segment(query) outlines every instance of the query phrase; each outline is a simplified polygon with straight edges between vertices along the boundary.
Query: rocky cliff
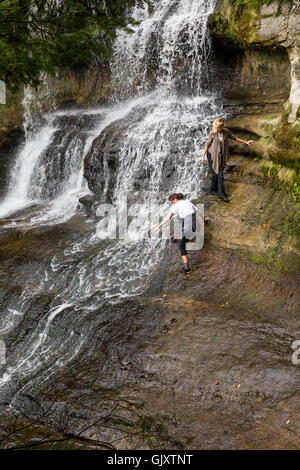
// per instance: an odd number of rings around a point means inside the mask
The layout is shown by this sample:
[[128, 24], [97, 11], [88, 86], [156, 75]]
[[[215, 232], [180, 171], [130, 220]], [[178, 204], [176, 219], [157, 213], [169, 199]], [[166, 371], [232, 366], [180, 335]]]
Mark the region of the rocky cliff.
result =
[[[213, 14], [208, 21], [216, 45], [223, 45], [228, 51], [232, 48], [232, 56], [238, 56], [227, 65], [231, 67], [235, 64], [236, 72], [239, 64], [240, 68], [239, 83], [242, 87], [245, 94], [247, 82], [252, 86], [248, 88], [248, 95], [264, 98], [260, 95], [272, 96], [270, 91], [273, 86], [273, 98], [284, 98], [284, 92], [288, 97], [291, 104], [290, 121], [295, 121], [300, 103], [299, 80], [300, 8], [297, 0], [291, 9], [285, 7], [282, 12], [278, 14], [278, 4], [275, 2], [268, 6], [252, 7], [250, 2], [243, 4], [243, 10], [233, 6], [221, 6], [220, 10]], [[270, 74], [267, 81], [265, 80], [268, 67], [275, 72]], [[233, 96], [237, 92], [234, 88], [231, 92]], [[282, 88], [280, 94], [279, 82]], [[263, 83], [267, 89], [262, 88]], [[240, 91], [239, 95], [244, 94]]]
[[[94, 64], [78, 66], [71, 69], [67, 68], [57, 73], [56, 77], [46, 77], [37, 92], [36, 98], [30, 103], [33, 113], [37, 114], [57, 108], [72, 107], [90, 107], [105, 103], [111, 95], [111, 87], [109, 79], [110, 73], [108, 63]], [[6, 96], [6, 105], [0, 105], [0, 147], [9, 137], [10, 133], [22, 127], [24, 116], [24, 109], [22, 103], [25, 91], [21, 90], [13, 96], [8, 90]]]
[[229, 123], [233, 128], [254, 133], [258, 138], [254, 147], [258, 155], [291, 166], [298, 167], [300, 136], [299, 108], [300, 104], [299, 68], [300, 18], [299, 2], [294, 2], [292, 9], [284, 8], [279, 16], [277, 3], [259, 8], [250, 7], [246, 2], [242, 9], [221, 5], [219, 10], [209, 17], [209, 22], [215, 54], [215, 62], [212, 68], [212, 74], [217, 77], [216, 83], [219, 83], [224, 96], [228, 100], [226, 105], [229, 113], [233, 118]]
[[[257, 11], [247, 10], [240, 18], [224, 8], [211, 17], [210, 23], [215, 59], [209, 71], [217, 92], [225, 99], [225, 109], [230, 117], [228, 124], [237, 135], [256, 140], [250, 148], [233, 142], [225, 177], [230, 203], [226, 204], [206, 192], [194, 202], [204, 203], [207, 219], [204, 249], [191, 252], [192, 273], [187, 277], [178, 272], [181, 264], [177, 243], [169, 243], [153, 283], [145, 293], [114, 306], [100, 305], [87, 317], [90, 305], [57, 317], [51, 331], [51, 344], [64, 330], [69, 334], [69, 324], [77, 318], [76, 335], [88, 324], [93, 325], [87, 345], [66, 367], [60, 367], [48, 388], [38, 391], [38, 401], [46, 408], [52, 403], [53, 415], [40, 417], [31, 402], [26, 416], [33, 417], [33, 422], [46, 427], [44, 434], [57, 429], [67, 438], [74, 438], [74, 448], [84, 445], [99, 448], [102, 440], [115, 441], [118, 448], [157, 448], [264, 449], [268, 448], [299, 449], [299, 418], [298, 367], [291, 362], [292, 342], [299, 337], [300, 210], [299, 149], [299, 126], [297, 97], [298, 15], [295, 9], [276, 17], [274, 6]], [[0, 253], [3, 278], [1, 306], [10, 305], [10, 299], [30, 284], [39, 286], [40, 274], [58, 253], [70, 253], [70, 242], [75, 248], [81, 234], [89, 230], [82, 212], [58, 227], [33, 226], [29, 231], [11, 227], [2, 230]], [[118, 155], [129, 126], [140, 120], [138, 114], [109, 125], [95, 141], [85, 160], [85, 176], [95, 197], [110, 196], [118, 167]], [[109, 74], [94, 69], [73, 72], [48, 86], [56, 91], [58, 105], [86, 105], [105, 101], [110, 92]], [[37, 293], [20, 324], [11, 334], [11, 343], [15, 344], [46, 314], [56, 292], [42, 289]], [[184, 156], [170, 146], [170, 155], [162, 172], [164, 189], [171, 187], [177, 164]], [[95, 244], [88, 254], [92, 268], [91, 302], [101, 288], [101, 279], [94, 279], [94, 260], [99, 254]], [[118, 413], [107, 413], [116, 402], [125, 406], [144, 421], [128, 422]], [[32, 438], [41, 436], [40, 428], [35, 424], [29, 429], [15, 438], [22, 443], [33, 443]], [[135, 174], [134, 187], [146, 186], [150, 176], [142, 171]], [[69, 351], [69, 342], [56, 348], [60, 358]], [[78, 263], [67, 258], [61, 269], [63, 271]], [[97, 416], [105, 425], [103, 430], [91, 425]], [[6, 132], [18, 126], [17, 120], [7, 121]], [[71, 270], [64, 281], [67, 288], [74, 275]], [[10, 139], [4, 148], [7, 156]], [[63, 283], [59, 282], [56, 289], [61, 290]], [[64, 435], [64, 423], [69, 431]]]
[[[132, 395], [159, 422], [163, 416], [167, 420], [169, 432], [180, 442], [185, 437], [184, 445], [199, 448], [298, 448], [299, 422], [292, 418], [296, 408], [296, 367], [290, 364], [288, 344], [297, 337], [300, 269], [300, 231], [299, 128], [297, 74], [299, 19], [298, 11], [285, 12], [277, 18], [277, 6], [271, 6], [260, 11], [245, 12], [239, 22], [230, 18], [230, 12], [223, 9], [210, 18], [215, 61], [210, 68], [211, 82], [218, 84], [215, 91], [225, 97], [225, 109], [230, 117], [227, 125], [241, 137], [254, 139], [254, 145], [248, 147], [232, 142], [231, 158], [226, 170], [225, 180], [231, 203], [226, 204], [207, 194], [194, 202], [204, 204], [207, 220], [204, 250], [191, 252], [193, 272], [187, 280], [179, 274], [180, 264], [177, 245], [170, 246], [170, 262], [166, 273], [161, 273], [161, 290], [150, 293], [140, 304], [154, 310], [153, 315], [162, 319], [161, 331], [144, 346], [115, 360], [115, 375], [103, 378], [110, 388], [116, 379], [120, 396]], [[103, 141], [98, 140], [94, 150], [86, 157], [85, 170], [91, 189], [101, 194], [101, 187], [95, 169], [103, 167], [106, 158], [115, 163], [115, 151], [125, 125], [119, 124], [119, 128], [110, 130]], [[119, 445], [124, 448], [145, 446], [135, 438], [124, 438]], [[119, 337], [118, 342], [121, 349], [123, 340]]]

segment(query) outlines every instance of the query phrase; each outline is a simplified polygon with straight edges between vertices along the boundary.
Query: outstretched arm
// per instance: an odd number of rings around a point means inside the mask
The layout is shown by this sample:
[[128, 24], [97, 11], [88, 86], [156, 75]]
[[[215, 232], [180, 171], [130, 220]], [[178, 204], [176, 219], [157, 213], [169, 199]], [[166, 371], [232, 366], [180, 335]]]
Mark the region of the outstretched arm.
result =
[[227, 130], [228, 135], [229, 133], [229, 138], [230, 138], [237, 141], [238, 142], [245, 143], [243, 144], [249, 145], [255, 141], [251, 140], [246, 141], [240, 138], [235, 135], [228, 129]]
[[249, 145], [254, 142], [253, 140], [245, 141], [237, 137], [236, 138], [235, 140], [239, 142], [243, 143], [247, 145]]
[[157, 227], [156, 226], [154, 230], [157, 231], [172, 218], [174, 214], [172, 213], [170, 213]]

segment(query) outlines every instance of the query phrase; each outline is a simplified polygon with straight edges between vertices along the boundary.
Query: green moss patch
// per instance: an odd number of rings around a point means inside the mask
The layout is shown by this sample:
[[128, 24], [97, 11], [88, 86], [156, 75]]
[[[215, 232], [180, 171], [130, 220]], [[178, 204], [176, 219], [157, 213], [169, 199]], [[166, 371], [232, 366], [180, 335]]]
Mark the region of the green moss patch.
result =
[[[270, 0], [224, 0], [223, 7], [219, 12], [215, 13], [210, 16], [208, 25], [212, 30], [219, 31], [227, 39], [235, 43], [242, 44], [240, 45], [251, 44], [259, 45], [263, 42], [258, 37], [256, 31], [256, 25], [257, 19], [261, 16], [260, 13], [261, 7], [265, 5], [270, 5]], [[284, 6], [288, 5], [291, 9], [293, 5], [293, 0], [277, 0], [277, 15], [280, 15]], [[272, 40], [269, 44], [264, 40], [264, 46], [272, 46]], [[267, 16], [274, 16], [273, 15], [264, 15]]]
[[252, 255], [252, 261], [259, 264], [263, 264], [267, 265], [273, 269], [274, 269], [275, 273], [283, 272], [291, 274], [295, 274], [300, 272], [300, 259], [297, 255], [291, 254], [285, 254], [281, 253], [279, 249], [265, 254], [260, 253], [256, 253]]

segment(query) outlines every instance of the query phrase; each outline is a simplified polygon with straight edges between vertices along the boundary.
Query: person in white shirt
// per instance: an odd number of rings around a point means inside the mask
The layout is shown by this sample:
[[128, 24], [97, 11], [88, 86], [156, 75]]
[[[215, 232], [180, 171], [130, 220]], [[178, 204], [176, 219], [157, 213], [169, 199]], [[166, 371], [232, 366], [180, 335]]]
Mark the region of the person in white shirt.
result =
[[169, 200], [172, 205], [171, 213], [154, 229], [158, 230], [174, 216], [179, 216], [182, 220], [182, 237], [180, 241], [179, 246], [182, 258], [184, 264], [183, 273], [190, 273], [191, 271], [188, 258], [188, 254], [186, 250], [186, 241], [193, 240], [196, 236], [197, 225], [196, 222], [196, 216], [197, 208], [189, 201], [184, 199], [184, 195], [181, 193], [174, 193], [169, 196]]

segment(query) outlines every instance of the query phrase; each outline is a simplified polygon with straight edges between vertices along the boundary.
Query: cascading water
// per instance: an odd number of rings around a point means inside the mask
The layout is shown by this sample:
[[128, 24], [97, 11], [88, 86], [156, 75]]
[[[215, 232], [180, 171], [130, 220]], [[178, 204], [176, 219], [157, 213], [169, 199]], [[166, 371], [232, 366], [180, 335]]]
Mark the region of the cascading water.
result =
[[[17, 158], [6, 197], [0, 204], [1, 227], [4, 233], [13, 229], [23, 232], [36, 233], [35, 243], [41, 244], [41, 251], [26, 268], [29, 272], [25, 280], [17, 265], [10, 270], [12, 289], [22, 290], [19, 295], [4, 296], [0, 330], [3, 339], [12, 341], [0, 384], [2, 396], [11, 400], [38, 380], [39, 385], [78, 354], [88, 342], [91, 332], [96, 328], [101, 329], [103, 318], [98, 314], [99, 306], [120, 302], [125, 298], [141, 294], [151, 282], [163, 258], [165, 241], [157, 239], [144, 238], [149, 203], [163, 205], [162, 210], [167, 212], [166, 198], [170, 191], [181, 191], [191, 198], [201, 194], [201, 182], [205, 172], [200, 162], [200, 155], [212, 121], [221, 112], [214, 98], [205, 87], [205, 75], [209, 54], [206, 26], [207, 17], [214, 7], [214, 0], [158, 0], [151, 15], [145, 10], [136, 10], [135, 15], [142, 21], [132, 35], [121, 33], [116, 42], [114, 56], [112, 60], [113, 81], [116, 91], [111, 107], [92, 110], [55, 111], [44, 115], [27, 135], [26, 143]], [[130, 203], [145, 203], [144, 209], [139, 212], [134, 223], [141, 235], [139, 240], [102, 240], [101, 235], [102, 226], [97, 218], [85, 216], [77, 200], [90, 192], [84, 174], [84, 158], [92, 168], [99, 159], [99, 147], [101, 151], [101, 171], [90, 175], [94, 186], [101, 189], [99, 196], [100, 202], [112, 202], [119, 210], [125, 196]], [[117, 129], [119, 138], [118, 149], [112, 155], [109, 140]], [[41, 303], [41, 299], [46, 299], [42, 311], [35, 305]], [[5, 280], [8, 272], [2, 267], [1, 276]]]
[[208, 15], [214, 11], [215, 0], [204, 0], [200, 1], [188, 0], [160, 0], [153, 13], [150, 17], [147, 8], [143, 9], [137, 8], [135, 12], [135, 17], [142, 22], [133, 35], [121, 33], [116, 42], [113, 66], [113, 77], [116, 93], [122, 96], [141, 94], [154, 88], [159, 89], [160, 94], [173, 93], [177, 90], [188, 95], [199, 96], [206, 72], [210, 50], [206, 26]]

